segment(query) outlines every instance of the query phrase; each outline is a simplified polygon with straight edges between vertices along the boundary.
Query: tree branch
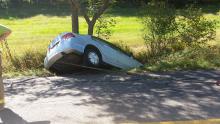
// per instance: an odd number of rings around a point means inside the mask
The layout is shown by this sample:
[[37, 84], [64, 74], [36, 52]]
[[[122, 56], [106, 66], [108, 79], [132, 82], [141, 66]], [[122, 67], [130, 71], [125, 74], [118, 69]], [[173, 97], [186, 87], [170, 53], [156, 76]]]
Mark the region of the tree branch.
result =
[[77, 8], [80, 12], [81, 10], [81, 12], [85, 19], [88, 25], [91, 21], [89, 17], [85, 11], [85, 8], [82, 7], [78, 1], [74, 0], [69, 0], [72, 6], [72, 8]]
[[93, 22], [95, 22], [106, 10], [110, 5], [111, 0], [103, 0], [103, 4], [94, 15], [92, 21]]
[[89, 17], [86, 13], [82, 12], [85, 19], [88, 25], [91, 21]]
[[107, 9], [110, 5], [110, 3], [114, 0], [101, 0], [102, 2], [100, 6], [91, 18], [90, 17], [88, 14], [87, 10], [85, 9], [87, 8], [82, 5], [81, 4], [79, 1], [80, 0], [69, 0], [72, 8], [74, 12], [74, 10], [76, 10], [81, 12], [85, 19], [88, 25], [88, 34], [92, 35], [93, 33], [94, 26], [98, 18], [100, 18], [100, 17]]

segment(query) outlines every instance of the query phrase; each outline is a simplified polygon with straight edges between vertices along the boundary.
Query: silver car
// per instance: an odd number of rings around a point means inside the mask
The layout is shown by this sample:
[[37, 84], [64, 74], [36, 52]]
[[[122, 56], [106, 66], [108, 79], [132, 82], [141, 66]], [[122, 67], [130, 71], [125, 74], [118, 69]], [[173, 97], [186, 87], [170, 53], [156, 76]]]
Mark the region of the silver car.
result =
[[44, 64], [45, 68], [51, 71], [64, 73], [74, 71], [78, 67], [80, 67], [76, 65], [81, 65], [100, 68], [98, 67], [106, 67], [110, 66], [115, 67], [121, 69], [129, 69], [139, 67], [143, 65], [140, 63], [131, 56], [127, 54], [112, 44], [106, 41], [96, 37], [88, 35], [80, 35], [72, 33], [62, 33], [53, 40], [49, 46], [48, 49], [47, 55], [45, 59]]

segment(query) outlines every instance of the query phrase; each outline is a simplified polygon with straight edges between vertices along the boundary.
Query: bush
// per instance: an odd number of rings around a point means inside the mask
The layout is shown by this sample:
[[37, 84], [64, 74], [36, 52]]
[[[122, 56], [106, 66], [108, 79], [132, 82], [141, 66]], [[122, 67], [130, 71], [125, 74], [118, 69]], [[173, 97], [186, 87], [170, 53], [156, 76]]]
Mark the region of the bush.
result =
[[179, 10], [172, 9], [168, 3], [164, 2], [152, 1], [146, 8], [145, 15], [142, 19], [143, 26], [143, 36], [146, 43], [147, 48], [147, 52], [146, 57], [147, 55], [148, 60], [147, 62], [151, 61], [160, 60], [160, 56], [169, 55], [169, 54], [184, 50], [188, 47], [203, 46], [209, 41], [214, 39], [216, 34], [216, 21], [210, 21], [203, 17], [202, 11], [194, 6], [189, 6], [185, 9]]
[[209, 41], [215, 39], [216, 33], [216, 21], [210, 21], [205, 18], [204, 17], [201, 9], [197, 8], [192, 5], [188, 7], [187, 8], [187, 9], [181, 11], [180, 14], [183, 17], [178, 18], [177, 24], [178, 26], [178, 33], [179, 41], [184, 43], [189, 46], [196, 45], [203, 45]]
[[146, 43], [148, 49], [149, 57], [156, 57], [168, 52], [171, 51], [169, 45], [176, 41], [176, 35], [175, 33], [177, 26], [175, 19], [176, 17], [176, 11], [165, 2], [157, 2], [153, 1], [146, 7], [146, 11], [144, 12], [145, 16], [142, 18], [143, 30], [143, 37]]
[[116, 22], [113, 18], [105, 17], [100, 17], [97, 21], [96, 25], [95, 26], [96, 29], [95, 30], [97, 37], [107, 39], [105, 40], [109, 39], [113, 32], [112, 32], [111, 28], [115, 27], [116, 23]]

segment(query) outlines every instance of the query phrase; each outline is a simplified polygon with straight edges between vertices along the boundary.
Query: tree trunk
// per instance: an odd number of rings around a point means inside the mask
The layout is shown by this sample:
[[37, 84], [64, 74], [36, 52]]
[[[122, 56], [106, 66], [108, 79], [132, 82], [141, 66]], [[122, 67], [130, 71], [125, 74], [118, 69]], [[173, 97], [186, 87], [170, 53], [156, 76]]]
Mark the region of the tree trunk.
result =
[[78, 10], [76, 8], [72, 8], [72, 32], [75, 33], [79, 34], [79, 23], [78, 14]]
[[96, 22], [91, 22], [89, 23], [88, 24], [88, 35], [93, 35], [94, 33], [94, 27]]
[[72, 32], [75, 33], [79, 34], [79, 7], [75, 0], [69, 0], [70, 6], [71, 6], [72, 16]]

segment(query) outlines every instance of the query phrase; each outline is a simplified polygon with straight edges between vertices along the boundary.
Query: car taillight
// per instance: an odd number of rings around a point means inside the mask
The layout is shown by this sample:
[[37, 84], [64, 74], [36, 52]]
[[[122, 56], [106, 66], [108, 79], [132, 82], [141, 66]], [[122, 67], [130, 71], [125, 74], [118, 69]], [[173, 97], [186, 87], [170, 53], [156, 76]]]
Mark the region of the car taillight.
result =
[[68, 33], [64, 35], [63, 34], [62, 39], [66, 40], [70, 38], [75, 37], [76, 36], [72, 33]]

